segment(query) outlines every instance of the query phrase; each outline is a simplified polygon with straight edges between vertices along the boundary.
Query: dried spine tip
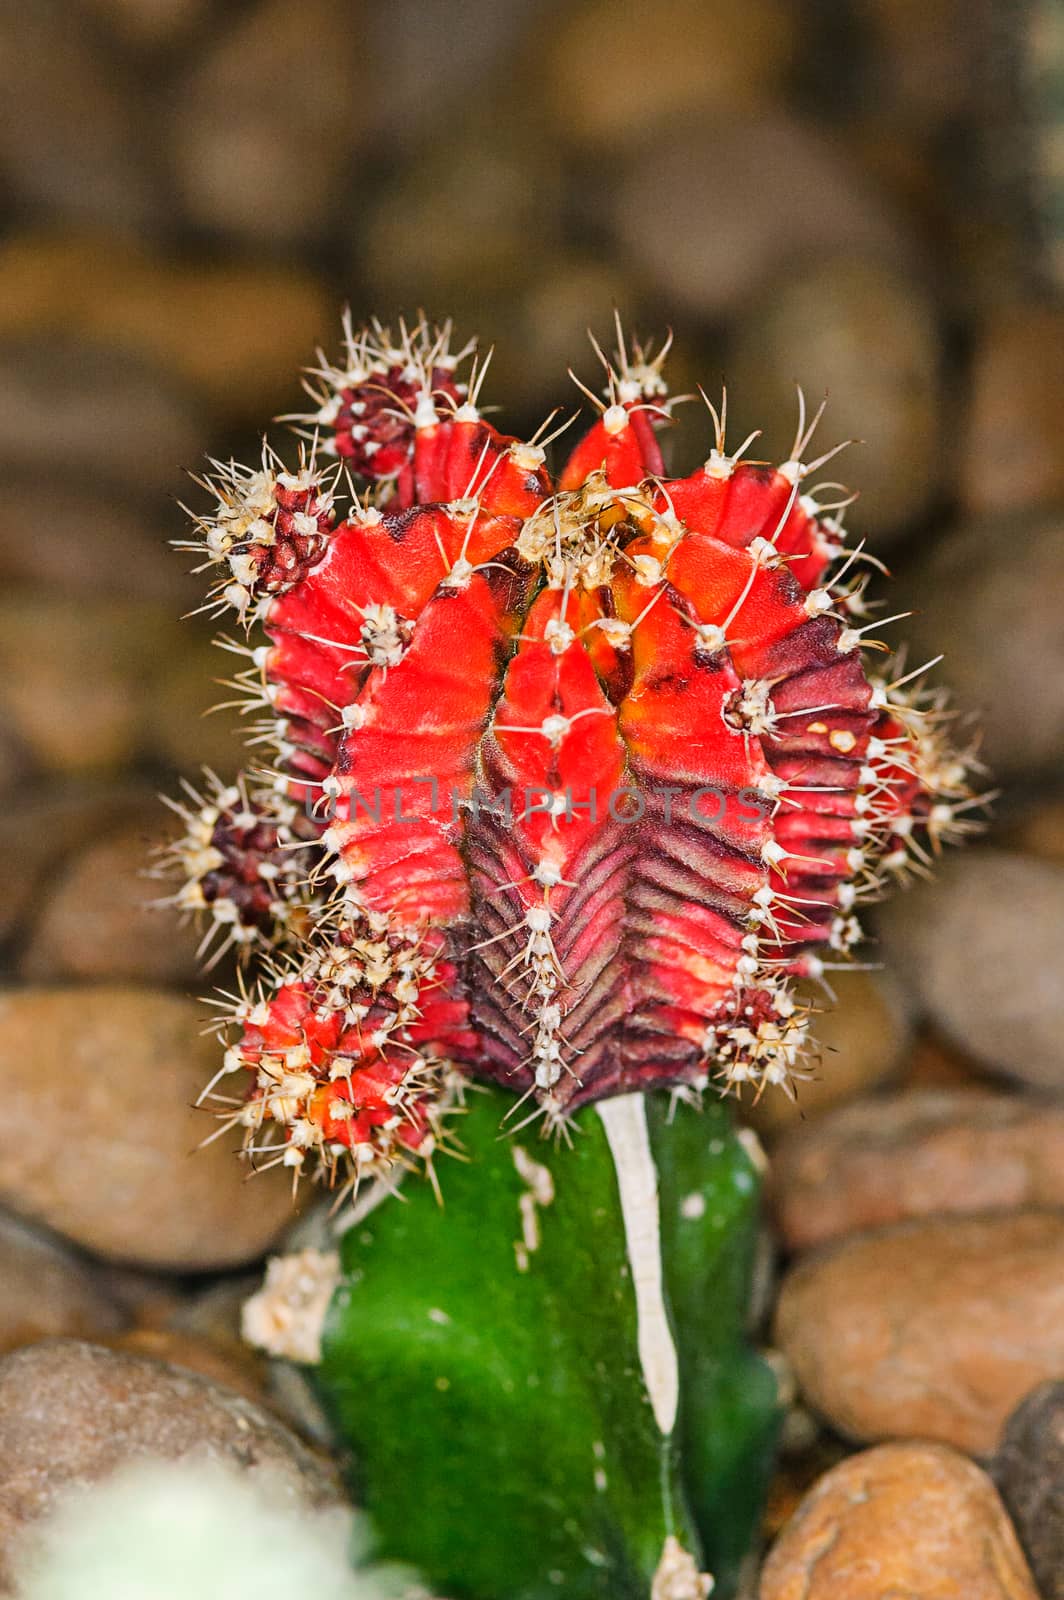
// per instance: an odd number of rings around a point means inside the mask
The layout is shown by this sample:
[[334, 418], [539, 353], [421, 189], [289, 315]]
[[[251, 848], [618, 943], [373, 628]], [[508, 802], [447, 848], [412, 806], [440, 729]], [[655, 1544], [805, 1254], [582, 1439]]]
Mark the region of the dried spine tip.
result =
[[477, 410], [486, 363], [460, 379], [449, 326], [354, 330], [345, 322], [345, 355], [315, 373], [313, 430], [361, 482], [322, 477], [311, 455], [290, 475], [270, 450], [256, 470], [229, 466], [207, 481], [218, 505], [198, 523], [210, 564], [225, 568], [211, 599], [264, 626], [265, 644], [223, 643], [250, 660], [233, 682], [254, 714], [251, 742], [273, 752], [271, 782], [182, 801], [188, 836], [171, 851], [181, 907], [202, 908], [235, 944], [272, 956], [258, 998], [236, 1000], [223, 1075], [243, 1073], [248, 1097], [222, 1116], [245, 1129], [250, 1157], [347, 1184], [432, 1155], [465, 1076], [493, 1078], [557, 1130], [584, 1103], [652, 1087], [794, 1092], [816, 1059], [796, 982], [825, 979], [861, 941], [860, 908], [974, 827], [973, 754], [953, 750], [945, 701], [899, 662], [870, 678], [864, 658], [876, 645], [862, 568], [879, 565], [843, 534], [848, 495], [816, 475], [834, 450], [816, 458], [803, 398], [793, 452], [776, 470], [744, 459], [754, 436], [729, 450], [723, 399], [705, 462], [687, 477], [666, 476], [655, 434], [671, 412], [662, 359], [619, 337], [593, 423], [552, 484], [543, 462], [551, 422], [529, 444], [501, 435]]

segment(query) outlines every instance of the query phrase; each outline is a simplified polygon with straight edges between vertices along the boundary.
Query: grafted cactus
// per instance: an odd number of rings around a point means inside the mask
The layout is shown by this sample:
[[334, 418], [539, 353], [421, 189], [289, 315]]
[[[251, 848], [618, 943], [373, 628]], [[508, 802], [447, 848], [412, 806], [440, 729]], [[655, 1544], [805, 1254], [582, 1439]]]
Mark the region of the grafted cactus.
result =
[[[501, 435], [477, 408], [485, 371], [468, 349], [451, 356], [449, 328], [346, 331], [343, 363], [315, 371], [303, 454], [290, 472], [267, 447], [256, 470], [215, 463], [194, 544], [217, 577], [207, 604], [263, 631], [265, 642], [223, 641], [248, 659], [235, 681], [273, 766], [184, 805], [190, 833], [170, 853], [182, 876], [178, 905], [200, 908], [244, 954], [265, 956], [265, 976], [230, 1007], [227, 1049], [211, 1091], [245, 1132], [250, 1160], [323, 1176], [345, 1193], [371, 1177], [386, 1186], [442, 1149], [465, 1144], [473, 1167], [452, 1179], [455, 1240], [474, 1217], [494, 1246], [513, 1218], [478, 1214], [475, 1192], [508, 1160], [484, 1143], [485, 1105], [510, 1134], [534, 1121], [561, 1144], [526, 1158], [575, 1193], [595, 1132], [617, 1175], [587, 1190], [632, 1277], [614, 1342], [667, 1447], [656, 1490], [637, 1466], [639, 1512], [611, 1504], [606, 1565], [565, 1572], [566, 1593], [637, 1593], [653, 1582], [655, 1600], [702, 1592], [691, 1541], [724, 1551], [720, 1518], [691, 1517], [670, 1500], [681, 1390], [673, 1331], [695, 1340], [699, 1251], [679, 1251], [664, 1270], [657, 1196], [674, 1142], [696, 1197], [727, 1152], [647, 1119], [646, 1091], [695, 1102], [709, 1089], [793, 1092], [816, 1058], [801, 980], [823, 981], [861, 939], [857, 910], [969, 826], [968, 759], [950, 750], [942, 698], [882, 652], [860, 568], [872, 559], [845, 544], [841, 515], [850, 499], [817, 476], [836, 450], [815, 456], [803, 401], [791, 457], [773, 467], [726, 448], [724, 407], [712, 408], [709, 456], [688, 476], [667, 476], [657, 438], [672, 409], [658, 356], [619, 342], [593, 422], [553, 481], [547, 470], [550, 422], [529, 442]], [[388, 1254], [403, 1240], [412, 1295], [440, 1224], [423, 1199], [385, 1223], [385, 1256], [346, 1266], [360, 1284], [380, 1275], [382, 1315], [404, 1319]], [[553, 1294], [579, 1292], [564, 1250], [531, 1263], [538, 1301], [485, 1283], [484, 1323], [506, 1347], [505, 1307], [535, 1324]], [[488, 1562], [455, 1595], [546, 1594], [551, 1575]], [[408, 1367], [396, 1356], [398, 1409], [431, 1433], [413, 1340]], [[397, 1463], [429, 1494], [414, 1453], [373, 1449], [359, 1438], [382, 1502]], [[737, 1429], [736, 1456], [766, 1429], [733, 1398], [730, 1424], [688, 1399], [701, 1428]], [[363, 1417], [335, 1370], [325, 1383], [357, 1438]], [[558, 1368], [573, 1371], [595, 1339], [562, 1338]], [[460, 1118], [470, 1081], [498, 1091]], [[683, 1492], [704, 1512], [707, 1464]], [[367, 1326], [365, 1297], [348, 1296], [354, 1330]], [[642, 1536], [672, 1539], [655, 1567]], [[429, 1573], [454, 1584], [453, 1549]], [[620, 1377], [601, 1371], [595, 1412]], [[353, 1373], [373, 1366], [357, 1332]], [[696, 1432], [685, 1428], [683, 1455], [700, 1460]], [[331, 1345], [337, 1362], [354, 1350], [339, 1331]], [[584, 1549], [604, 1553], [574, 1511]]]

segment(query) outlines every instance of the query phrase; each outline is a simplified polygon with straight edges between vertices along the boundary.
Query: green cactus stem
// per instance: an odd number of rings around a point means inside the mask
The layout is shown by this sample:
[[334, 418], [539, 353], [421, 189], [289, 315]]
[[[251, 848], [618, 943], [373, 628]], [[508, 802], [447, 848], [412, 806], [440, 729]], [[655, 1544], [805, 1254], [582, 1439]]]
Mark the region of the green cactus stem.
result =
[[698, 1600], [712, 1572], [717, 1597], [733, 1594], [740, 1563], [753, 1540], [778, 1416], [772, 1372], [745, 1342], [744, 1319], [757, 1224], [758, 1175], [719, 1104], [699, 1111], [661, 1096], [628, 1095], [579, 1114], [570, 1146], [498, 1133], [508, 1102], [495, 1090], [472, 1095], [460, 1131], [467, 1158], [441, 1170], [442, 1207], [427, 1186], [410, 1184], [344, 1234], [340, 1276], [325, 1323], [316, 1386], [339, 1436], [351, 1447], [355, 1488], [376, 1525], [381, 1555], [416, 1565], [436, 1591], [458, 1600], [599, 1600]]

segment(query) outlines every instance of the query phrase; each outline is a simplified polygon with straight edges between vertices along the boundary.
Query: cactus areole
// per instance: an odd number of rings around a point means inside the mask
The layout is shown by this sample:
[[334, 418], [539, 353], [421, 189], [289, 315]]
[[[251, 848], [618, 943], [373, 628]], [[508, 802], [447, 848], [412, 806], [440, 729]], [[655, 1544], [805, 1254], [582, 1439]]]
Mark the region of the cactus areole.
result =
[[469, 348], [452, 354], [449, 328], [346, 329], [343, 362], [315, 370], [298, 464], [288, 469], [268, 446], [257, 468], [218, 463], [204, 484], [216, 499], [189, 542], [217, 577], [207, 603], [261, 638], [219, 641], [248, 661], [236, 678], [259, 753], [249, 776], [180, 801], [188, 832], [171, 850], [179, 906], [206, 913], [209, 931], [264, 965], [230, 1010], [225, 1058], [209, 1093], [246, 1132], [249, 1155], [344, 1185], [427, 1160], [454, 1136], [448, 1119], [470, 1078], [511, 1091], [510, 1129], [533, 1117], [562, 1134], [580, 1106], [644, 1090], [794, 1089], [816, 1058], [796, 980], [820, 980], [862, 937], [856, 912], [967, 826], [967, 761], [948, 747], [943, 702], [887, 654], [865, 592], [862, 546], [847, 547], [841, 519], [849, 498], [820, 476], [834, 450], [816, 456], [803, 401], [791, 458], [775, 466], [744, 459], [754, 440], [727, 450], [724, 409], [707, 408], [708, 457], [687, 476], [667, 476], [657, 436], [671, 416], [662, 360], [619, 339], [592, 422], [553, 480], [545, 463], [554, 421], [528, 442], [501, 434], [477, 409], [486, 368]]

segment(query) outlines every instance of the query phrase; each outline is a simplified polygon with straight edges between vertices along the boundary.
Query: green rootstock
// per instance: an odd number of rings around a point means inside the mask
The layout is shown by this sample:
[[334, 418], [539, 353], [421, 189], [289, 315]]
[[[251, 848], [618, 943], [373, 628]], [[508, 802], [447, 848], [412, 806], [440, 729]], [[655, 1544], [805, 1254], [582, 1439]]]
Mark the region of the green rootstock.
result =
[[317, 1382], [331, 1419], [354, 1456], [358, 1494], [377, 1525], [381, 1555], [414, 1564], [438, 1593], [456, 1600], [647, 1599], [669, 1534], [716, 1578], [716, 1596], [728, 1596], [756, 1524], [778, 1419], [772, 1373], [745, 1343], [743, 1326], [757, 1223], [757, 1176], [721, 1105], [670, 1110], [667, 1095], [646, 1101], [650, 1148], [659, 1183], [662, 1281], [668, 1318], [680, 1396], [675, 1425], [663, 1435], [661, 1387], [647, 1358], [646, 1290], [638, 1311], [617, 1173], [603, 1120], [594, 1107], [578, 1116], [571, 1149], [525, 1134], [499, 1136], [511, 1099], [493, 1091], [473, 1094], [460, 1131], [468, 1160], [439, 1162], [442, 1208], [428, 1185], [410, 1184], [343, 1236], [341, 1281], [330, 1308]]

